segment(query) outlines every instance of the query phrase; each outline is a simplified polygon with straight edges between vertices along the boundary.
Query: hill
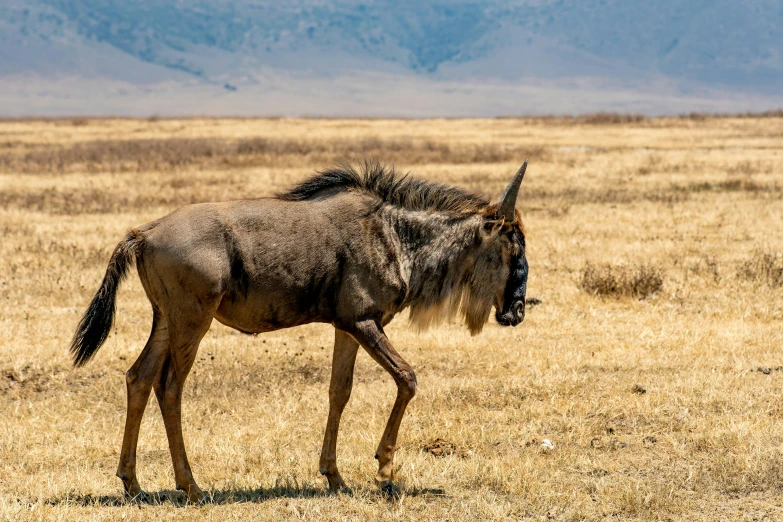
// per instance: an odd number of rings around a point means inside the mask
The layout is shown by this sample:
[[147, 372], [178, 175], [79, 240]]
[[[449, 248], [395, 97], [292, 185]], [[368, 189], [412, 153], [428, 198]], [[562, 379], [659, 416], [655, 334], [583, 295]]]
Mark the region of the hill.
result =
[[783, 9], [779, 1], [733, 2], [729, 0], [681, 2], [669, 0], [653, 3], [620, 0], [483, 2], [328, 2], [309, 0], [284, 3], [244, 0], [224, 4], [204, 1], [10, 0], [0, 10], [0, 113], [7, 115], [36, 114], [162, 114], [401, 115], [499, 115], [529, 113], [569, 113], [603, 109], [655, 113], [694, 110], [760, 110], [783, 104], [778, 87], [783, 84]]

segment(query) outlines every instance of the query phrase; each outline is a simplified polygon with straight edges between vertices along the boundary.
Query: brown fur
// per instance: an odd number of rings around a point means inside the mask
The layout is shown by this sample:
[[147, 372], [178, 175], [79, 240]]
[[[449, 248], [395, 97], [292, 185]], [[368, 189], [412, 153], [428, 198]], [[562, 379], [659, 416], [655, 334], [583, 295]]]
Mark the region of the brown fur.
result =
[[102, 285], [78, 328], [71, 348], [78, 366], [88, 361], [102, 344], [112, 324], [116, 288], [134, 259], [144, 288], [153, 308], [152, 334], [138, 359], [127, 373], [128, 411], [118, 474], [130, 496], [142, 493], [136, 477], [136, 447], [140, 423], [151, 388], [155, 390], [168, 436], [178, 488], [185, 490], [192, 501], [204, 497], [193, 479], [185, 451], [181, 425], [181, 394], [200, 341], [214, 319], [246, 333], [259, 333], [314, 322], [329, 322], [337, 328], [330, 394], [330, 409], [320, 466], [332, 489], [345, 487], [336, 466], [335, 445], [341, 412], [349, 397], [356, 351], [360, 345], [396, 380], [398, 395], [376, 454], [379, 461], [378, 484], [392, 490], [392, 464], [397, 435], [404, 411], [416, 390], [415, 373], [391, 345], [382, 328], [398, 313], [409, 307], [411, 321], [422, 328], [461, 311], [472, 334], [480, 332], [493, 306], [515, 325], [524, 315], [505, 298], [521, 226], [494, 219], [494, 208], [487, 199], [458, 189], [396, 175], [393, 169], [369, 162], [360, 173], [349, 166], [328, 170], [273, 198], [192, 205], [134, 230], [116, 247]]

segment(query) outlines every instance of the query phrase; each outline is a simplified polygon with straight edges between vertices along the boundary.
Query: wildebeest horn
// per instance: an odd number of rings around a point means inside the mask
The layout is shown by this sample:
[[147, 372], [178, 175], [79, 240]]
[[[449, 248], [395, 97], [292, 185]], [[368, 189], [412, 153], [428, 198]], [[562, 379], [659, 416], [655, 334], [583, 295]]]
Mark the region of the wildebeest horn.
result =
[[520, 185], [524, 176], [528, 161], [527, 158], [507, 187], [505, 189], [501, 197], [499, 207], [496, 215], [496, 219], [504, 218], [506, 221], [511, 222], [515, 220], [515, 207]]

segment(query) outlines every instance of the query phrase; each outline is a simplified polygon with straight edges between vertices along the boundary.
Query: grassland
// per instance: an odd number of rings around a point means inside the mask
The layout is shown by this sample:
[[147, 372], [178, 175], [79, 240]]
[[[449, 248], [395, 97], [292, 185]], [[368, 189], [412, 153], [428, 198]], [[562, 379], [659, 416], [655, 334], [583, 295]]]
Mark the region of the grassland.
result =
[[[18, 520], [184, 520], [295, 519], [316, 520], [783, 520], [783, 118], [605, 118], [588, 119], [406, 120], [27, 120], [0, 122], [0, 478], [0, 518]], [[389, 501], [375, 491], [373, 454], [394, 397], [394, 383], [363, 353], [359, 356], [353, 396], [345, 411], [338, 447], [339, 463], [354, 495], [329, 495], [317, 470], [326, 416], [332, 328], [318, 324], [251, 338], [215, 324], [203, 342], [183, 402], [185, 438], [197, 482], [212, 495], [210, 503], [192, 507], [175, 491], [165, 432], [154, 400], [149, 405], [139, 441], [139, 479], [155, 502], [140, 505], [123, 499], [116, 469], [125, 411], [124, 373], [145, 343], [151, 320], [149, 305], [135, 276], [120, 290], [116, 327], [94, 362], [73, 370], [66, 352], [75, 325], [101, 279], [111, 250], [128, 229], [191, 202], [267, 196], [331, 162], [371, 155], [423, 177], [497, 195], [525, 156], [531, 160], [520, 200], [528, 233], [529, 297], [539, 299], [521, 326], [510, 330], [491, 323], [478, 338], [456, 323], [417, 333], [400, 316], [386, 331], [417, 372], [420, 389], [403, 422], [395, 472], [403, 497]]]

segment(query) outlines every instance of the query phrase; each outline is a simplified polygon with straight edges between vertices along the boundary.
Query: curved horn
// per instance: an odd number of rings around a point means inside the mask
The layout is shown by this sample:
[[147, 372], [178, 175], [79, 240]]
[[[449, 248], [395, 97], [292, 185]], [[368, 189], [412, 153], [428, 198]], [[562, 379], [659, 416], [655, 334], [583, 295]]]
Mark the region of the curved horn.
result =
[[504, 218], [508, 222], [514, 221], [515, 217], [515, 210], [516, 202], [520, 186], [526, 170], [528, 161], [527, 158], [507, 187], [505, 189], [501, 197], [499, 207], [496, 215], [496, 219]]

